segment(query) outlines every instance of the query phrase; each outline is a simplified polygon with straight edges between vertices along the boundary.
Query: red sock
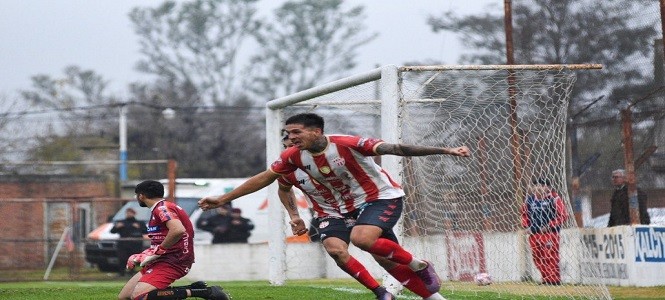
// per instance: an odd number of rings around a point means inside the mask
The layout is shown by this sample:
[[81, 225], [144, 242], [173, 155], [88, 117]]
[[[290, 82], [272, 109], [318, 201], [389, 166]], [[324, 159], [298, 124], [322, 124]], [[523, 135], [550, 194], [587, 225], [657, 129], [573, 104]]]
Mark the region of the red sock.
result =
[[407, 265], [400, 265], [388, 271], [389, 275], [390, 274], [401, 283], [408, 289], [424, 299], [432, 295], [432, 293], [428, 291], [421, 278], [417, 276], [414, 271], [410, 269]]
[[379, 238], [368, 250], [368, 252], [384, 257], [390, 260], [399, 264], [407, 265], [413, 260], [413, 256], [405, 250], [398, 244], [388, 239], [383, 238]]
[[353, 257], [351, 257], [347, 262], [342, 269], [353, 277], [363, 285], [369, 289], [373, 290], [381, 285], [370, 275], [370, 274], [364, 266]]

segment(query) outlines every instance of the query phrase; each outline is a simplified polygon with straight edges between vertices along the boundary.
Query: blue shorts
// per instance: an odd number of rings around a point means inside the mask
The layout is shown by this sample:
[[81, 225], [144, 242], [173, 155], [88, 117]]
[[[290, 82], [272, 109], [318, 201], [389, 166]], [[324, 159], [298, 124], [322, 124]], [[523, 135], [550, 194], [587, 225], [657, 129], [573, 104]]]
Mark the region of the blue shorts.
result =
[[363, 207], [345, 215], [344, 218], [332, 218], [334, 217], [321, 218], [314, 220], [313, 225], [317, 229], [322, 241], [327, 238], [332, 237], [336, 237], [344, 241], [348, 244], [350, 243], [350, 234], [353, 227], [358, 224], [365, 225], [371, 225], [379, 227], [383, 230], [381, 237], [388, 239], [397, 243], [398, 241], [393, 229], [401, 214], [403, 206], [402, 198], [396, 198], [394, 199], [383, 199], [372, 202], [366, 203]]

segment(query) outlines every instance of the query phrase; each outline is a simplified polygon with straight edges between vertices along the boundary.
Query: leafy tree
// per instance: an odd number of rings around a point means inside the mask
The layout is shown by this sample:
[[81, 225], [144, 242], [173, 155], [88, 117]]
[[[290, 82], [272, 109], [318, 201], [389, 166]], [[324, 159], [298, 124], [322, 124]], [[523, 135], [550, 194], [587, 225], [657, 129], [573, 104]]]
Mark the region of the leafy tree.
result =
[[[246, 142], [248, 137], [257, 134], [248, 132], [256, 129], [253, 124], [262, 124], [262, 115], [253, 115], [237, 109], [239, 104], [246, 105], [244, 93], [238, 92], [237, 73], [238, 57], [244, 43], [262, 24], [256, 20], [256, 0], [196, 0], [186, 2], [166, 1], [154, 8], [134, 8], [130, 14], [130, 18], [140, 39], [141, 53], [145, 56], [137, 65], [140, 71], [156, 75], [156, 80], [147, 84], [136, 84], [132, 86], [132, 101], [142, 105], [132, 108], [130, 126], [136, 130], [129, 132], [129, 156], [138, 158], [171, 157], [179, 162], [178, 177], [237, 177], [246, 176], [258, 170], [253, 153], [261, 157], [266, 156], [255, 143], [262, 143], [262, 128], [259, 140]], [[246, 143], [254, 152], [231, 156], [230, 148], [234, 144]], [[168, 107], [176, 111], [175, 118], [166, 121], [161, 114], [161, 110]], [[265, 168], [265, 159], [261, 158], [260, 168]]]
[[[233, 103], [215, 106], [198, 106], [198, 96], [194, 87], [187, 85], [179, 86], [173, 81], [160, 81], [150, 84], [136, 84], [132, 86], [134, 101], [129, 110], [128, 124], [128, 156], [132, 159], [174, 158], [178, 163], [178, 177], [240, 177], [249, 176], [265, 169], [265, 153], [264, 124], [262, 120], [263, 108], [252, 107], [252, 102], [245, 98], [240, 98]], [[157, 166], [130, 166], [129, 174], [133, 177], [165, 177], [164, 169]], [[166, 108], [174, 109], [175, 113], [172, 119], [165, 119], [161, 111]]]
[[378, 34], [365, 34], [364, 16], [364, 6], [356, 6], [345, 11], [342, 0], [301, 0], [299, 1], [288, 1], [275, 10], [275, 22], [264, 26], [257, 34], [260, 52], [251, 59], [252, 66], [248, 69], [250, 73], [246, 84], [250, 90], [267, 100], [286, 95], [312, 87], [319, 83], [324, 83], [342, 77], [345, 73], [356, 66], [356, 52], [359, 47], [372, 41]]
[[179, 5], [176, 1], [167, 1], [155, 8], [134, 8], [129, 15], [135, 27], [135, 32], [140, 37], [141, 53], [146, 57], [137, 63], [138, 70], [155, 75], [162, 79], [176, 83], [178, 86], [187, 85], [194, 87], [202, 101], [211, 101], [207, 104], [219, 104], [232, 102], [231, 98], [234, 94], [237, 58], [243, 43], [260, 25], [255, 16], [256, 11], [255, 4], [258, 0], [195, 0], [190, 2], [184, 2]]
[[[237, 59], [241, 47], [249, 36], [258, 36], [260, 53], [255, 56], [245, 76], [250, 83], [276, 79], [258, 93], [261, 97], [267, 97], [280, 90], [287, 92], [309, 87], [318, 81], [338, 75], [354, 66], [354, 49], [372, 38], [360, 39], [359, 34], [362, 29], [362, 7], [357, 7], [345, 12], [341, 8], [341, 1], [316, 1], [288, 2], [275, 12], [275, 17], [282, 26], [271, 25], [259, 33], [262, 24], [255, 19], [255, 0], [196, 0], [188, 2], [167, 1], [155, 8], [136, 8], [129, 14], [141, 41], [141, 51], [146, 57], [137, 64], [141, 71], [157, 75], [157, 80], [148, 84], [135, 84], [132, 89], [132, 102], [140, 103], [143, 107], [135, 107], [131, 116], [131, 128], [138, 128], [129, 133], [129, 155], [154, 156], [173, 156], [179, 161], [179, 176], [200, 177], [238, 177], [251, 175], [265, 168], [265, 146], [263, 109], [255, 107], [246, 92], [238, 90], [235, 81], [239, 77], [236, 71]], [[286, 46], [300, 51], [280, 61], [269, 54]], [[277, 62], [297, 66], [292, 72], [263, 73]], [[176, 119], [164, 121], [156, 107], [170, 107], [176, 110]]]
[[[591, 122], [604, 119], [605, 124], [618, 125], [609, 123], [617, 119], [619, 104], [649, 95], [656, 89], [651, 71], [652, 40], [658, 36], [659, 18], [645, 18], [645, 11], [657, 10], [657, 5], [652, 1], [643, 0], [631, 1], [575, 0], [548, 1], [543, 0], [513, 1], [513, 32], [515, 62], [519, 64], [559, 64], [598, 63], [603, 64], [603, 70], [583, 71], [577, 72], [577, 81], [572, 92], [568, 115], [575, 119], [574, 123]], [[487, 7], [495, 12], [461, 17], [452, 12], [446, 12], [439, 16], [431, 16], [428, 21], [433, 31], [450, 31], [461, 35], [462, 42], [470, 49], [478, 49], [460, 58], [463, 63], [492, 64], [505, 63], [505, 36], [503, 22], [503, 9]], [[580, 153], [583, 158], [595, 152], [607, 153], [603, 159], [607, 168], [618, 167], [615, 154], [622, 148], [619, 141], [612, 142], [603, 134], [593, 137], [597, 129], [592, 129], [586, 135], [583, 147], [588, 153]], [[597, 174], [592, 174], [588, 177], [606, 178], [607, 169]], [[644, 101], [643, 105], [635, 107], [636, 111], [644, 110], [648, 101]], [[600, 180], [595, 184], [604, 184], [607, 180]], [[611, 130], [600, 130], [606, 133]]]
[[[534, 0], [530, 1], [513, 1], [514, 56], [517, 64], [556, 64], [599, 63], [605, 65], [601, 71], [578, 72], [578, 79], [573, 96], [575, 112], [615, 86], [625, 87], [626, 83], [644, 83], [649, 81], [634, 63], [636, 56], [646, 57], [651, 51], [649, 46], [657, 33], [654, 22], [636, 21], [642, 15], [638, 13], [653, 1], [643, 0], [635, 1], [569, 0], [554, 1]], [[498, 64], [505, 63], [505, 36], [503, 22], [503, 14], [486, 13], [478, 16], [458, 16], [453, 12], [446, 12], [440, 17], [432, 16], [427, 20], [434, 32], [445, 30], [460, 34], [462, 43], [470, 49], [476, 49], [480, 51], [462, 56], [463, 63]], [[615, 102], [604, 101], [605, 111], [615, 106]], [[504, 12], [496, 7], [493, 11]]]

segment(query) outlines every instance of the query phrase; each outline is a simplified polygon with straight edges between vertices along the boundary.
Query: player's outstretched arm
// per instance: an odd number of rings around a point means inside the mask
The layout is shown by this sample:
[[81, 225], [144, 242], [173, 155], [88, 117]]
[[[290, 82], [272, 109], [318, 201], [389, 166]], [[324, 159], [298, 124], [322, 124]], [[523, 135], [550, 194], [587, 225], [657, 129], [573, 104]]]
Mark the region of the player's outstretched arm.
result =
[[219, 207], [236, 199], [243, 196], [257, 191], [267, 186], [281, 176], [269, 170], [266, 170], [252, 177], [242, 184], [231, 191], [225, 194], [217, 196], [211, 196], [205, 197], [198, 201], [198, 206], [204, 210], [206, 210]]
[[450, 148], [442, 147], [435, 147], [414, 145], [402, 144], [380, 143], [382, 144], [377, 145], [375, 150], [377, 154], [382, 155], [414, 156], [422, 156], [442, 154], [464, 157], [470, 157], [470, 150], [465, 146]]

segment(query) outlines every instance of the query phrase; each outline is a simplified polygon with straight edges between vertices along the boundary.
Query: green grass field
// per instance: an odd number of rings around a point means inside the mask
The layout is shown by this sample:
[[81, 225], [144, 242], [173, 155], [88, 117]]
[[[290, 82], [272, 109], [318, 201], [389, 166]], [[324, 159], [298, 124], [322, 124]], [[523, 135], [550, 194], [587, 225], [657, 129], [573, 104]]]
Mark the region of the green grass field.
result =
[[[216, 282], [209, 282], [209, 284], [220, 285], [236, 300], [295, 300], [306, 300], [310, 299], [323, 300], [329, 300], [374, 299], [373, 294], [352, 280], [299, 280], [290, 282], [283, 286], [272, 286], [267, 282], [260, 281]], [[22, 282], [0, 283], [0, 299], [32, 299], [37, 300], [66, 299], [71, 300], [96, 299], [117, 299], [117, 294], [123, 285], [125, 281], [114, 281], [52, 282], [37, 281], [33, 282]], [[614, 299], [665, 299], [665, 287], [641, 288], [610, 287], [610, 292]], [[458, 291], [452, 293], [442, 288], [442, 294], [449, 299], [571, 299], [566, 297], [512, 295], [503, 291], [501, 294], [491, 293], [465, 293]], [[406, 292], [397, 299], [421, 299], [410, 293]], [[175, 284], [188, 284], [188, 281], [180, 281]], [[549, 287], [565, 289], [567, 287]]]

